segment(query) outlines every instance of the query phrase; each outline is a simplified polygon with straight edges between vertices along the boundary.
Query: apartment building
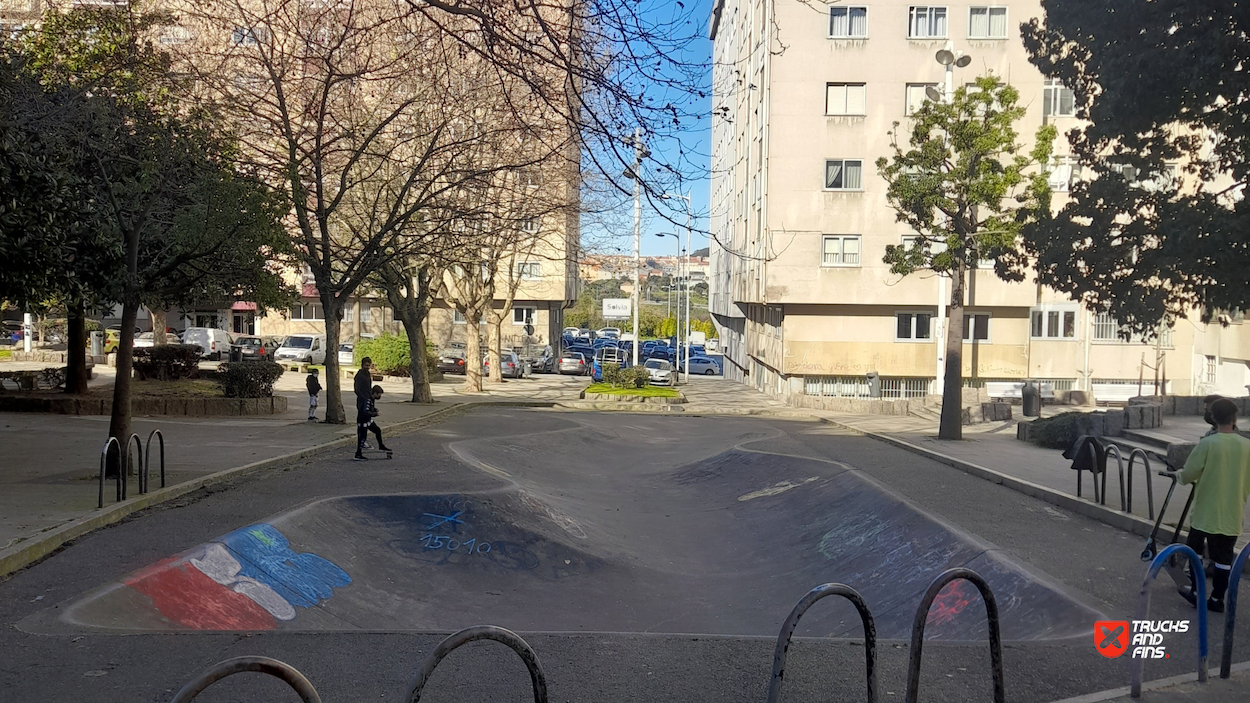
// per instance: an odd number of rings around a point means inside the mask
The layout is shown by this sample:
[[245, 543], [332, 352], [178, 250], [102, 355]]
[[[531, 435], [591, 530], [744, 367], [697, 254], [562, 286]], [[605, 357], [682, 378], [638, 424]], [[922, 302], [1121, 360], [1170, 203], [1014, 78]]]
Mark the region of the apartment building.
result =
[[[880, 374], [885, 397], [918, 397], [936, 392], [944, 343], [943, 302], [949, 299], [949, 282], [931, 274], [894, 275], [882, 261], [886, 246], [903, 244], [912, 233], [896, 221], [874, 161], [891, 155], [888, 132], [926, 99], [926, 88], [941, 88], [945, 75], [934, 54], [947, 46], [972, 58], [968, 67], [954, 68], [956, 86], [991, 71], [1020, 90], [1027, 113], [1017, 128], [1027, 143], [1041, 124], [1054, 124], [1061, 135], [1077, 125], [1071, 92], [1031, 67], [1020, 38], [1019, 25], [1042, 14], [1038, 0], [929, 5], [893, 0], [822, 5], [773, 0], [716, 0], [709, 26], [714, 45], [712, 142], [710, 308], [724, 349], [726, 375], [777, 396], [864, 397], [868, 372]], [[1105, 399], [1120, 398], [1153, 391], [1156, 377], [1170, 394], [1221, 392], [1243, 396], [1250, 381], [1250, 331], [1237, 314], [1228, 326], [1202, 324], [1195, 314], [1151, 342], [1120, 339], [1118, 323], [1033, 282], [1003, 283], [987, 268], [973, 268], [968, 279], [963, 375], [969, 385], [1028, 378], [1051, 382], [1056, 391], [1083, 389]], [[1057, 208], [1079, 170], [1061, 138], [1049, 171]]]

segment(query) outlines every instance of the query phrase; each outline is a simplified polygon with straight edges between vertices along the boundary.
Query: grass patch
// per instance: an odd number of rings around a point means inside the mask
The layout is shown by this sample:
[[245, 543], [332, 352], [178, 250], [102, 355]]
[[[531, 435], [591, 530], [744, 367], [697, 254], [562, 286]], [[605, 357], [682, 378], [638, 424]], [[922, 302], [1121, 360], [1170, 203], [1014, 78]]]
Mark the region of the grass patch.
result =
[[[196, 379], [174, 381], [134, 380], [131, 387], [132, 398], [149, 397], [203, 398], [219, 398], [224, 397], [221, 385], [211, 380]], [[92, 395], [112, 398], [113, 392], [112, 386], [92, 388]]]
[[0, 360], [6, 360], [11, 359], [12, 355], [12, 350], [6, 349], [2, 349], [4, 350], [0, 350]]
[[679, 397], [678, 391], [672, 388], [649, 386], [642, 388], [617, 388], [605, 383], [596, 383], [591, 385], [586, 389], [586, 393], [595, 393], [628, 396], [649, 397]]

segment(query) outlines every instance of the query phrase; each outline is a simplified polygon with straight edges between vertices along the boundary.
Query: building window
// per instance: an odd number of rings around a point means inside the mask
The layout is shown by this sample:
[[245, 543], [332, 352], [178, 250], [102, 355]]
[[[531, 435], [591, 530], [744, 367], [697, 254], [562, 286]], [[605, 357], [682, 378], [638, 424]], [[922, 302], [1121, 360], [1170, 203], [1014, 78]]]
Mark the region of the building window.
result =
[[514, 307], [512, 311], [512, 321], [514, 325], [520, 326], [530, 324], [534, 324], [535, 313], [536, 309], [531, 307]]
[[867, 38], [867, 7], [833, 7], [830, 11], [830, 25], [829, 34], [830, 38], [843, 39]]
[[343, 318], [345, 322], [354, 322], [354, 306], [350, 305], [344, 305], [344, 316]]
[[920, 39], [947, 38], [947, 8], [931, 6], [911, 6], [909, 14], [909, 38]]
[[533, 170], [522, 170], [518, 172], [518, 183], [527, 188], [537, 188], [539, 185], [539, 177], [537, 172]]
[[321, 305], [317, 303], [306, 303], [302, 305], [297, 305], [291, 309], [291, 320], [324, 320], [324, 315], [323, 310]]
[[1213, 356], [1205, 356], [1205, 382], [1208, 384], [1216, 384], [1217, 370], [1216, 358]]
[[458, 310], [453, 310], [453, 320], [454, 324], [466, 324], [466, 319], [462, 312]]
[[825, 190], [862, 190], [862, 160], [826, 160]]
[[1080, 167], [1077, 161], [1071, 157], [1061, 156], [1055, 158], [1046, 166], [1049, 187], [1056, 192], [1069, 192], [1074, 179], [1080, 175]]
[[360, 320], [363, 325], [371, 322], [372, 307], [370, 302], [360, 302]]
[[529, 234], [536, 234], [539, 230], [539, 221], [537, 217], [529, 217], [522, 220], [521, 227], [522, 231]]
[[866, 84], [831, 83], [827, 85], [826, 115], [842, 115], [861, 116], [866, 114]]
[[187, 28], [176, 25], [172, 25], [163, 28], [160, 33], [158, 40], [161, 44], [170, 45], [177, 45], [189, 42], [192, 38], [192, 33]]
[[1076, 309], [1055, 309], [1044, 307], [1031, 310], [1031, 337], [1035, 339], [1075, 339], [1076, 323]]
[[970, 8], [969, 23], [969, 31], [968, 35], [970, 39], [1007, 39], [1007, 7], [979, 6], [974, 6]]
[[922, 312], [896, 313], [896, 341], [926, 341], [931, 339], [931, 329], [932, 313]]
[[1073, 91], [1065, 86], [1057, 79], [1047, 78], [1044, 85], [1043, 108], [1045, 117], [1067, 117], [1075, 115], [1075, 103]]
[[860, 236], [832, 235], [827, 235], [822, 238], [822, 266], [858, 266], [860, 262]]
[[522, 280], [538, 280], [542, 278], [542, 266], [540, 262], [522, 262], [517, 264], [517, 271], [518, 277]]
[[990, 315], [986, 313], [965, 313], [963, 320], [963, 339], [965, 342], [970, 341], [983, 341], [988, 342], [990, 338], [989, 333], [989, 329]]
[[908, 116], [914, 115], [919, 110], [923, 103], [929, 100], [926, 92], [928, 88], [932, 88], [937, 89], [938, 84], [934, 83], [910, 83], [906, 85], [906, 97], [905, 114]]
[[231, 42], [236, 45], [243, 46], [254, 46], [259, 44], [261, 40], [266, 37], [266, 30], [262, 27], [255, 27], [251, 28], [243, 27], [236, 27], [233, 31], [231, 37]]

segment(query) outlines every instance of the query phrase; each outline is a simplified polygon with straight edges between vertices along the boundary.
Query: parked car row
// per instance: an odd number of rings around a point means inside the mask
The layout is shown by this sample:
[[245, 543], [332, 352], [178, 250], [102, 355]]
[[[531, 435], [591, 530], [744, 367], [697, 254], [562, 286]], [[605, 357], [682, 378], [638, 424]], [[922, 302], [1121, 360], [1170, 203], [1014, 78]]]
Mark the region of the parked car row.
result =
[[[467, 369], [465, 348], [457, 344], [441, 350], [438, 357], [437, 369], [444, 374], [452, 374], [465, 375]], [[516, 352], [511, 350], [503, 350], [501, 354], [501, 376], [508, 378], [521, 378], [531, 373], [531, 365]], [[490, 374], [489, 354], [484, 354], [481, 364], [482, 374]]]

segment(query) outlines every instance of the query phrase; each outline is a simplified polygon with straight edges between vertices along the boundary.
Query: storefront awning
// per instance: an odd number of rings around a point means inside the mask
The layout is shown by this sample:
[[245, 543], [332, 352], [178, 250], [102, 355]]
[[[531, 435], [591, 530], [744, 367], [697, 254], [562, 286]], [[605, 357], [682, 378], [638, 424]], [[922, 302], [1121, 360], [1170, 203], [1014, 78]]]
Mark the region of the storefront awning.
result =
[[231, 311], [257, 311], [257, 304], [253, 302], [236, 301], [231, 306]]

